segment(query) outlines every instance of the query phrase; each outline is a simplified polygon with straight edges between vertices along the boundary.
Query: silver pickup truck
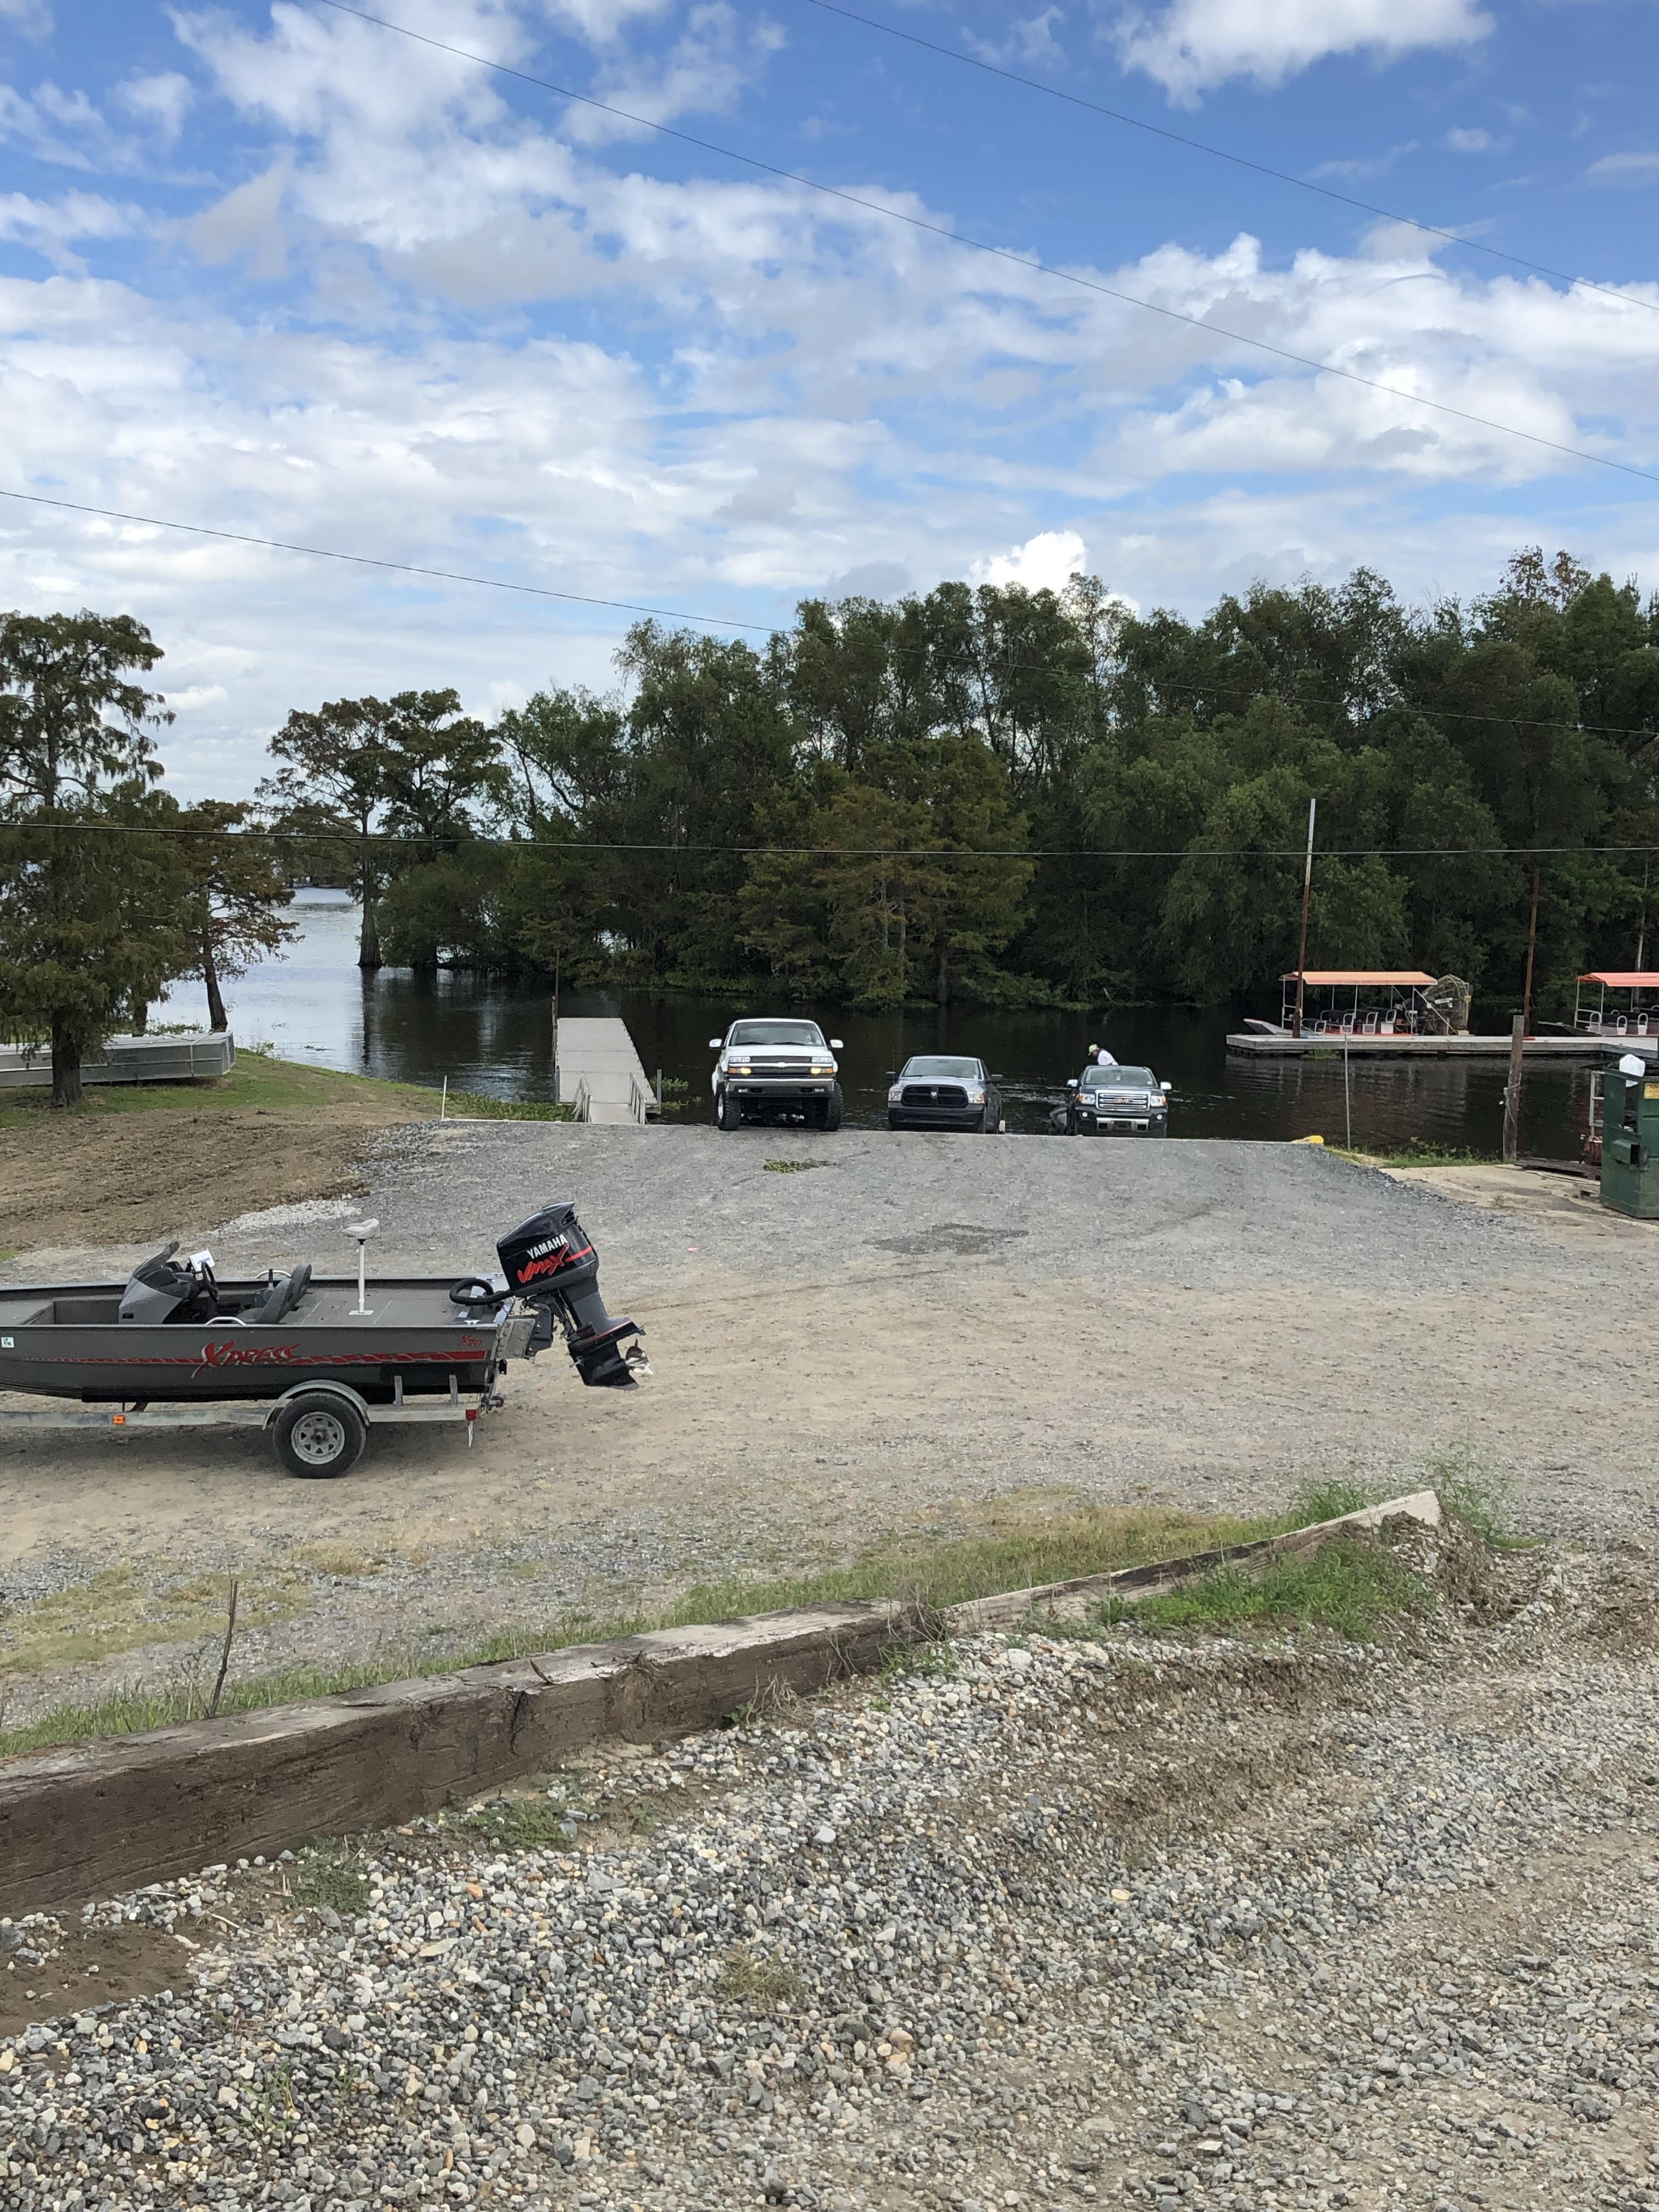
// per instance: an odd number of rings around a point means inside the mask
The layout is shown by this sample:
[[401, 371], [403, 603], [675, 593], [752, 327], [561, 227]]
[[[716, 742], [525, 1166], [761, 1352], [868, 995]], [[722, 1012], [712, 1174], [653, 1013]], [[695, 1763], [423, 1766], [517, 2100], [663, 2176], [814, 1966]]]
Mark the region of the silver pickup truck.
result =
[[776, 1121], [799, 1118], [809, 1127], [832, 1131], [841, 1127], [844, 1102], [835, 1053], [842, 1048], [840, 1040], [825, 1040], [817, 1024], [808, 1020], [781, 1018], [745, 1018], [733, 1023], [724, 1038], [710, 1038], [710, 1048], [719, 1055], [711, 1074], [714, 1121], [723, 1130], [736, 1130], [745, 1121]]

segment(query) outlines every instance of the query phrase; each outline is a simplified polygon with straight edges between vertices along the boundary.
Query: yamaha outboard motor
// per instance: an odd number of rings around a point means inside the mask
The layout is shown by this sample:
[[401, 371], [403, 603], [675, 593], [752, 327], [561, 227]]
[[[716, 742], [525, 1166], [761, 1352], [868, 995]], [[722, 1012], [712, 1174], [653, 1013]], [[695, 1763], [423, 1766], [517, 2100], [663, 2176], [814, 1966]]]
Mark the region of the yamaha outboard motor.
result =
[[609, 1387], [633, 1387], [633, 1367], [645, 1365], [642, 1348], [623, 1344], [641, 1333], [630, 1319], [614, 1320], [606, 1310], [598, 1288], [598, 1259], [591, 1241], [581, 1230], [572, 1202], [552, 1201], [497, 1243], [497, 1252], [509, 1290], [540, 1310], [529, 1348], [532, 1353], [553, 1343], [555, 1318], [563, 1329], [568, 1348], [585, 1384]]

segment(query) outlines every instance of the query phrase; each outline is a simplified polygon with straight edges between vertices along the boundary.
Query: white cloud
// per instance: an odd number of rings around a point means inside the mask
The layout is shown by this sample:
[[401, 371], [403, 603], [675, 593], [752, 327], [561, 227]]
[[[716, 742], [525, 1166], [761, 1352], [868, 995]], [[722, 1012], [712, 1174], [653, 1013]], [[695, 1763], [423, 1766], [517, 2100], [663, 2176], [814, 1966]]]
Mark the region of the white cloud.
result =
[[1460, 153], [1474, 154], [1499, 150], [1506, 142], [1500, 142], [1483, 127], [1452, 128], [1446, 132], [1445, 143], [1449, 150]]
[[612, 44], [630, 24], [643, 19], [654, 19], [665, 12], [672, 0], [544, 0], [545, 12], [556, 26], [596, 46]]
[[1650, 183], [1659, 179], [1659, 152], [1623, 152], [1603, 157], [1593, 163], [1587, 173], [1589, 179], [1598, 184], [1628, 186]]
[[9, 141], [39, 160], [85, 170], [92, 167], [92, 153], [102, 128], [101, 118], [81, 92], [67, 94], [53, 83], [46, 82], [27, 97], [9, 86], [0, 85], [0, 141]]
[[43, 40], [53, 27], [54, 16], [50, 0], [0, 0], [0, 25], [9, 25], [26, 36]]
[[1054, 34], [1055, 26], [1065, 20], [1060, 8], [1051, 5], [1030, 19], [1014, 21], [1002, 40], [987, 40], [967, 30], [963, 34], [966, 45], [982, 59], [1001, 66], [1018, 65], [1028, 68], [1063, 64], [1065, 55]]
[[122, 208], [96, 194], [72, 191], [54, 201], [42, 201], [21, 193], [0, 194], [0, 236], [33, 249], [61, 269], [80, 271], [85, 264], [70, 249], [74, 242], [90, 242], [128, 234], [145, 226], [143, 216], [137, 208]]
[[116, 98], [123, 107], [158, 134], [164, 144], [170, 145], [177, 137], [194, 100], [194, 89], [187, 78], [177, 72], [167, 72], [128, 81], [118, 88]]
[[[729, 112], [740, 94], [758, 79], [769, 60], [786, 43], [781, 27], [763, 15], [751, 23], [742, 22], [726, 0], [706, 0], [690, 10], [684, 33], [667, 52], [645, 65], [631, 59], [605, 72], [593, 88], [596, 95], [650, 123], [665, 123], [684, 114]], [[596, 144], [615, 138], [649, 136], [640, 127], [580, 104], [572, 106], [565, 122], [568, 133], [580, 143]]]
[[1157, 15], [1137, 9], [1122, 18], [1115, 37], [1124, 63], [1152, 75], [1177, 100], [1192, 101], [1199, 93], [1238, 76], [1271, 87], [1328, 56], [1360, 52], [1386, 61], [1421, 48], [1443, 48], [1470, 44], [1491, 33], [1493, 21], [1472, 0], [1172, 0]]
[[1087, 548], [1084, 538], [1073, 530], [1042, 532], [1006, 552], [974, 561], [969, 571], [972, 580], [996, 585], [1018, 584], [1030, 590], [1062, 591], [1073, 573], [1087, 573]]

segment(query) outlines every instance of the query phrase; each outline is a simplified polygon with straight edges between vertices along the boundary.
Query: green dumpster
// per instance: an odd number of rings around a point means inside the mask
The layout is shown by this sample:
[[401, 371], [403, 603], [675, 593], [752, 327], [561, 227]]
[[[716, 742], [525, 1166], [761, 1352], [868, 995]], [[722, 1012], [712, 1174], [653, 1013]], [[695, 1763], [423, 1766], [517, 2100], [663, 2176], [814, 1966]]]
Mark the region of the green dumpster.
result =
[[1603, 1090], [1602, 1148], [1600, 1192], [1602, 1203], [1636, 1218], [1659, 1219], [1659, 1069], [1631, 1053], [1606, 1073]]

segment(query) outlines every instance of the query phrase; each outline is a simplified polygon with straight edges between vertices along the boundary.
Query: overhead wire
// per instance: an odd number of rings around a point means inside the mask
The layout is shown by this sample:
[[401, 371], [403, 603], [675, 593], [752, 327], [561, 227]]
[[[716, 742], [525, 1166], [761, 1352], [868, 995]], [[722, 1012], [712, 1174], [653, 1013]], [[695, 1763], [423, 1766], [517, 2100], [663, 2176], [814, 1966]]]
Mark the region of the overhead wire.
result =
[[1412, 228], [1468, 251], [1480, 252], [1532, 272], [1653, 313], [1659, 313], [1659, 304], [1620, 288], [1601, 283], [1532, 260], [1464, 234], [1382, 206], [1304, 177], [1299, 177], [1250, 157], [1030, 76], [839, 3], [839, 0], [802, 0], [802, 3], [977, 71], [1182, 147], [1250, 171], [1273, 180]]
[[[432, 567], [94, 505], [0, 486], [0, 498], [84, 515], [432, 580], [452, 581], [522, 595], [641, 615], [648, 618], [773, 636], [791, 635], [777, 626], [724, 616], [716, 617], [568, 591], [474, 573]], [[1177, 694], [1196, 697], [1227, 696], [1247, 702], [1268, 696], [1292, 708], [1319, 708], [1352, 717], [1355, 702], [1302, 694], [1290, 696], [1276, 686], [1253, 689], [1219, 683], [1182, 684], [1160, 680], [1147, 686], [1161, 695]], [[1369, 714], [1411, 713], [1433, 719], [1517, 728], [1562, 726], [1562, 718], [1488, 714], [1392, 699], [1370, 708]], [[1591, 720], [1576, 725], [1595, 734], [1653, 740], [1659, 732]], [[997, 659], [994, 673], [1052, 672], [1053, 662]], [[908, 658], [927, 655], [928, 647], [892, 644], [893, 653]]]
[[[1004, 859], [1073, 860], [1303, 859], [1307, 846], [1224, 848], [1199, 844], [1179, 848], [964, 847], [941, 848], [754, 845], [714, 841], [617, 841], [526, 838], [477, 832], [460, 840], [462, 845], [504, 850], [553, 852], [573, 859], [592, 854], [651, 854], [726, 857], [872, 859], [890, 860]], [[88, 836], [118, 835], [332, 846], [428, 846], [434, 840], [417, 833], [360, 830], [349, 825], [290, 830], [258, 826], [252, 828], [50, 819], [0, 813], [0, 833], [39, 832]], [[1565, 846], [1530, 844], [1398, 848], [1316, 847], [1316, 856], [1322, 859], [1612, 856], [1659, 852], [1652, 842]]]
[[1295, 350], [1023, 254], [855, 192], [826, 183], [465, 49], [338, 0], [314, 0], [314, 4], [401, 36], [428, 47], [684, 144], [1036, 275], [1039, 275], [1291, 363], [1544, 449], [1649, 482], [1659, 483], [1659, 472], [1521, 428]]

